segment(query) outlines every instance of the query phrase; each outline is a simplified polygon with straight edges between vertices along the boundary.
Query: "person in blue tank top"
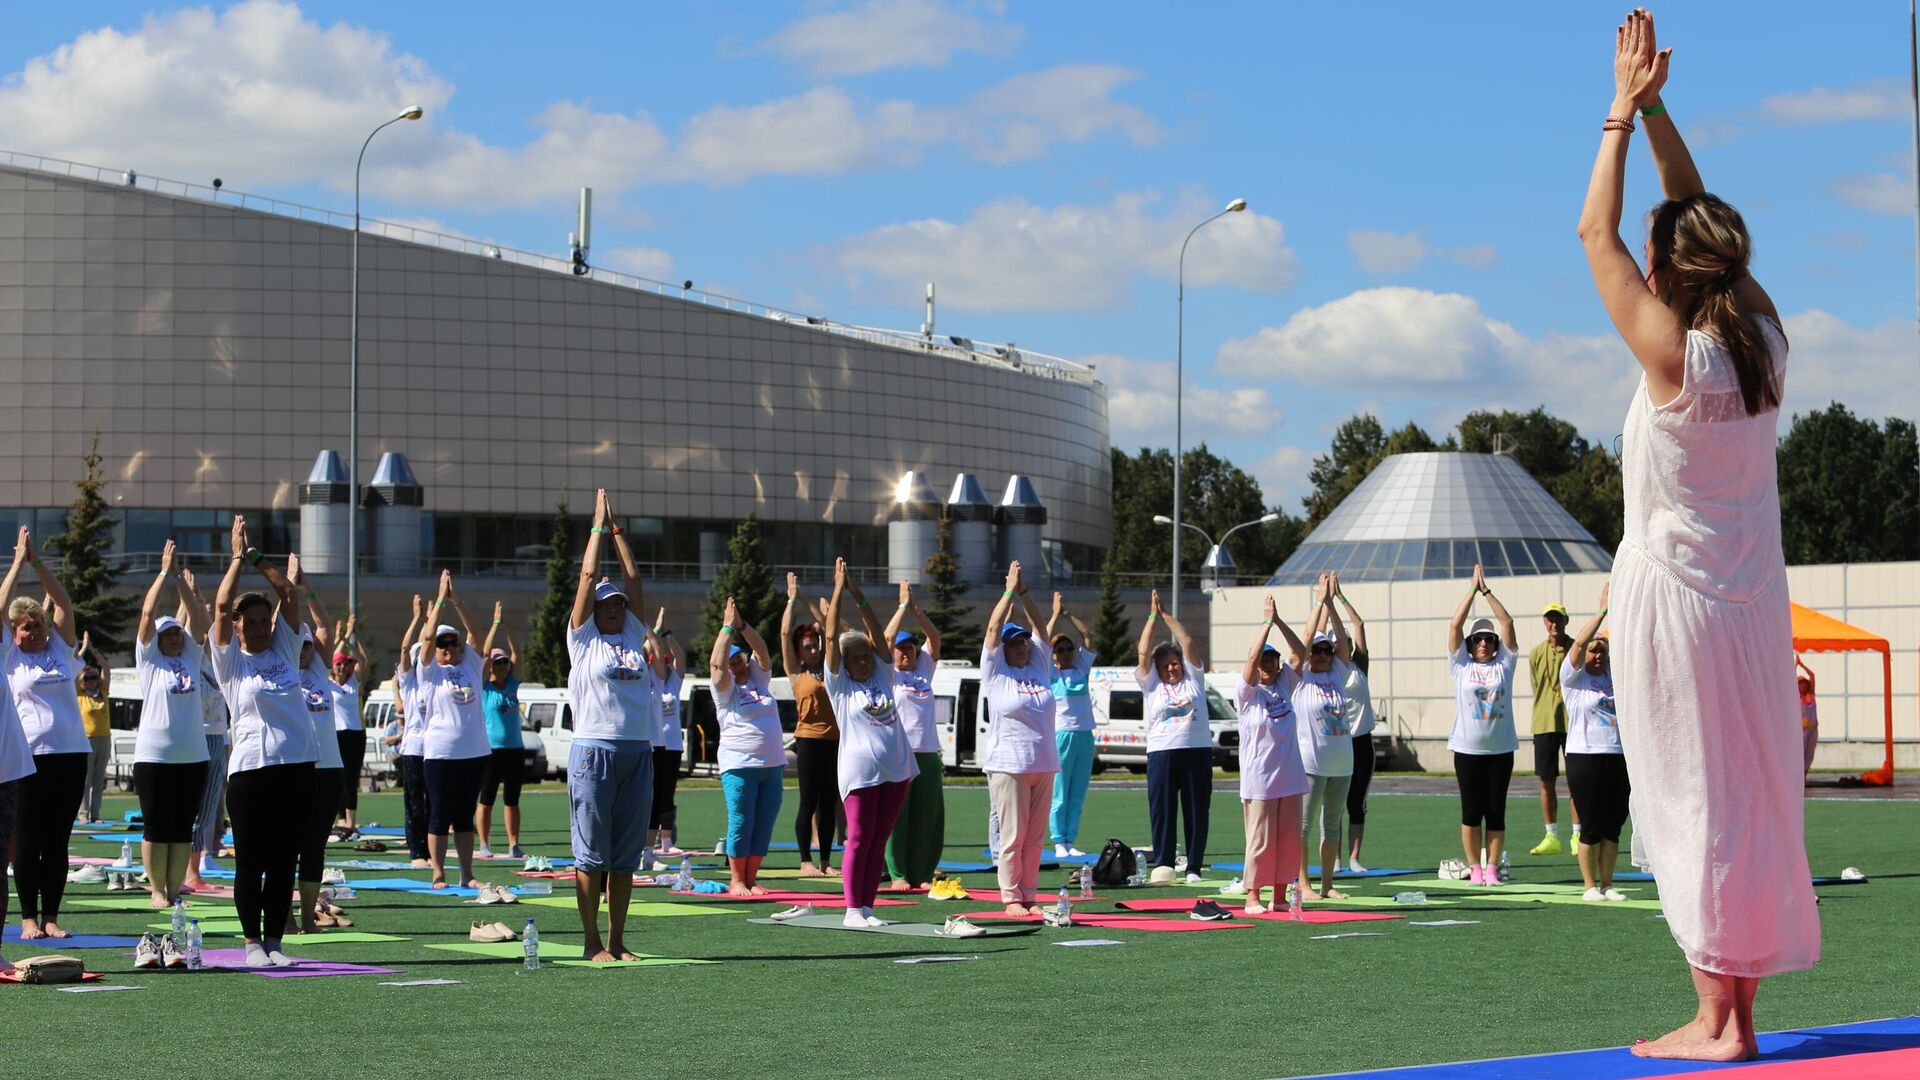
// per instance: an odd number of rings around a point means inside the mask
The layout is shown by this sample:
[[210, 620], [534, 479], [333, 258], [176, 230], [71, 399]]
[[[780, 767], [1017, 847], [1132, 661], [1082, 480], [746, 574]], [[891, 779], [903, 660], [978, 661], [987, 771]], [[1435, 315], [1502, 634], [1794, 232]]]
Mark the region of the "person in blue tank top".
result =
[[[1084, 853], [1075, 844], [1094, 761], [1094, 739], [1095, 717], [1089, 689], [1090, 670], [1096, 657], [1086, 645], [1092, 636], [1084, 621], [1067, 610], [1062, 594], [1055, 592], [1047, 633], [1052, 646], [1056, 672], [1051, 686], [1056, 706], [1055, 738], [1060, 760], [1060, 774], [1053, 793], [1049, 824], [1056, 858], [1082, 857]], [[1058, 628], [1063, 618], [1070, 622], [1080, 641]]]
[[[518, 652], [510, 631], [503, 621], [503, 605], [496, 601], [492, 622], [483, 650], [487, 658], [486, 673], [482, 688], [482, 704], [491, 752], [475, 818], [479, 839], [476, 855], [491, 858], [490, 838], [493, 804], [497, 793], [504, 786], [504, 815], [511, 858], [527, 857], [520, 843], [521, 811], [519, 806], [524, 770], [524, 745], [521, 722], [522, 714], [517, 692], [521, 682], [517, 677]], [[504, 635], [505, 649], [495, 647], [496, 638]]]

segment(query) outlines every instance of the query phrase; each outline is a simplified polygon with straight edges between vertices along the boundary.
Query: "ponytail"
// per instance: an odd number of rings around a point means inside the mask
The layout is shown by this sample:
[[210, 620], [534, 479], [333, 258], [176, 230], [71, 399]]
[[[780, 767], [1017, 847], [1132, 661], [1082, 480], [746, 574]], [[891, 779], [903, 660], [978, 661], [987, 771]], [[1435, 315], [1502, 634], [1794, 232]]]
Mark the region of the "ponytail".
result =
[[1751, 314], [1742, 307], [1737, 295], [1737, 281], [1717, 280], [1704, 284], [1699, 294], [1690, 320], [1692, 328], [1701, 330], [1720, 342], [1727, 352], [1737, 378], [1746, 415], [1755, 416], [1777, 408], [1780, 403], [1779, 386], [1775, 378], [1770, 344]]
[[1753, 417], [1780, 406], [1780, 387], [1775, 376], [1770, 342], [1738, 297], [1738, 284], [1746, 277], [1751, 255], [1751, 240], [1739, 212], [1713, 194], [1703, 193], [1657, 205], [1649, 220], [1649, 244], [1653, 268], [1672, 271], [1672, 284], [1691, 294], [1690, 308], [1679, 313], [1689, 329], [1700, 330], [1717, 340], [1727, 352], [1737, 380], [1746, 414]]

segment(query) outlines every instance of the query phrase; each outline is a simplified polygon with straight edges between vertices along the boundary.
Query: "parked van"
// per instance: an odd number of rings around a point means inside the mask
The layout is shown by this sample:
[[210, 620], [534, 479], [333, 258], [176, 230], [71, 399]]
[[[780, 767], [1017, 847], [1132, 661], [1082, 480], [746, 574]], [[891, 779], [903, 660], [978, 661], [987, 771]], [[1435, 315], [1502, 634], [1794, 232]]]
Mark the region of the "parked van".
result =
[[[546, 765], [549, 775], [564, 777], [574, 735], [574, 716], [567, 690], [523, 683], [520, 692], [524, 730], [537, 733], [546, 750]], [[719, 727], [708, 679], [688, 677], [682, 680], [680, 716], [684, 735], [681, 776], [716, 775]], [[789, 749], [796, 716], [791, 691], [784, 678], [773, 680], [772, 692], [780, 706], [783, 729], [787, 732]]]
[[[1133, 667], [1097, 667], [1090, 670], [1088, 685], [1096, 717], [1095, 742], [1096, 770], [1108, 765], [1123, 765], [1135, 772], [1146, 771], [1146, 723], [1144, 715], [1144, 692], [1139, 688]], [[1233, 678], [1209, 673], [1205, 679], [1210, 731], [1214, 750], [1214, 764], [1231, 772], [1238, 769], [1238, 736], [1237, 715], [1228, 696], [1228, 684], [1222, 680]]]
[[[396, 748], [386, 747], [383, 742], [387, 726], [394, 718], [394, 688], [389, 681], [371, 692], [362, 710], [362, 722], [368, 733], [365, 767], [367, 775], [378, 777], [395, 772]], [[523, 781], [537, 781], [547, 778], [549, 771], [549, 751], [533, 725], [528, 699], [530, 690], [543, 689], [534, 684], [522, 684], [521, 690], [523, 745]]]

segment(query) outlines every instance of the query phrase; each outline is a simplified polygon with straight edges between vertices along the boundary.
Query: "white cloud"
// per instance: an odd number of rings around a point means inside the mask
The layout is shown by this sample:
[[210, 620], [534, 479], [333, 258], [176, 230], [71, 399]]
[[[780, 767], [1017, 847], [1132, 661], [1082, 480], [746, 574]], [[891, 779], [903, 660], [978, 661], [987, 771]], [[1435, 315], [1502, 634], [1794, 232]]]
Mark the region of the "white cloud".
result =
[[1911, 103], [1905, 83], [1894, 78], [1872, 80], [1853, 87], [1838, 89], [1818, 87], [1803, 91], [1778, 94], [1763, 99], [1760, 106], [1761, 115], [1770, 122], [1788, 125], [1810, 125], [1866, 119], [1879, 119], [1906, 115]]
[[1265, 501], [1270, 508], [1276, 506], [1289, 513], [1298, 513], [1299, 499], [1312, 487], [1307, 478], [1311, 465], [1311, 456], [1307, 451], [1291, 446], [1279, 446], [1249, 469], [1260, 484]]
[[594, 263], [606, 265], [616, 270], [664, 282], [673, 275], [674, 262], [670, 254], [660, 249], [638, 246], [616, 248], [594, 254]]
[[1232, 339], [1222, 345], [1218, 359], [1221, 370], [1244, 375], [1319, 381], [1335, 374], [1343, 380], [1388, 380], [1409, 384], [1436, 384], [1465, 380], [1497, 363], [1525, 339], [1508, 324], [1486, 317], [1472, 297], [1405, 287], [1385, 287], [1360, 291], [1319, 306], [1301, 309], [1280, 327], [1264, 327], [1248, 337]]
[[[1094, 310], [1125, 303], [1130, 284], [1140, 277], [1175, 278], [1180, 244], [1193, 224], [1216, 210], [1214, 202], [1194, 195], [1164, 206], [1154, 193], [1125, 193], [1103, 206], [1038, 207], [1016, 198], [981, 206], [963, 223], [932, 218], [879, 228], [842, 241], [832, 253], [835, 261], [852, 275], [857, 293], [918, 291], [926, 281], [937, 282], [943, 303], [971, 309]], [[1195, 239], [1188, 251], [1187, 282], [1194, 285], [1227, 284], [1266, 291], [1280, 291], [1292, 285], [1298, 265], [1278, 219], [1247, 211], [1223, 217]]]
[[1920, 423], [1920, 364], [1915, 360], [1913, 323], [1909, 320], [1890, 320], [1871, 327], [1857, 327], [1825, 311], [1814, 309], [1782, 319], [1791, 346], [1783, 418], [1823, 408], [1831, 401], [1841, 401], [1859, 415], [1875, 419], [1896, 415]]
[[800, 66], [816, 77], [828, 78], [864, 74], [893, 67], [945, 67], [957, 52], [1000, 56], [1012, 50], [1025, 35], [1021, 27], [983, 20], [934, 0], [871, 0], [853, 7], [809, 16], [787, 26], [763, 43], [762, 47]]
[[[1079, 362], [1092, 364], [1107, 387], [1110, 439], [1114, 446], [1128, 448], [1146, 445], [1171, 446], [1174, 432], [1174, 364], [1164, 361], [1144, 361], [1111, 354], [1078, 357]], [[1190, 446], [1206, 441], [1218, 442], [1222, 437], [1259, 435], [1277, 428], [1284, 420], [1283, 410], [1273, 402], [1264, 387], [1246, 385], [1227, 387], [1201, 386], [1189, 377], [1181, 403], [1185, 441]]]
[[1427, 241], [1425, 229], [1402, 233], [1353, 227], [1348, 233], [1347, 242], [1357, 267], [1369, 273], [1384, 275], [1407, 273], [1431, 258], [1447, 259], [1472, 269], [1482, 269], [1492, 266], [1498, 259], [1498, 250], [1487, 244], [1467, 245], [1450, 249], [1436, 246]]
[[951, 104], [859, 100], [831, 87], [768, 102], [716, 105], [691, 117], [677, 134], [664, 130], [647, 112], [607, 113], [577, 101], [552, 101], [531, 118], [532, 139], [504, 145], [452, 127], [446, 110], [455, 89], [382, 33], [341, 22], [326, 26], [279, 0], [248, 0], [218, 13], [202, 8], [149, 17], [135, 30], [90, 30], [0, 82], [0, 145], [155, 175], [201, 180], [222, 176], [236, 191], [315, 181], [343, 190], [352, 186], [353, 151], [379, 121], [416, 102], [427, 117], [384, 134], [366, 158], [366, 190], [403, 194], [409, 204], [482, 210], [570, 202], [578, 185], [594, 186], [608, 200], [635, 186], [686, 181], [730, 184], [769, 174], [824, 174], [912, 162], [931, 147], [952, 146], [980, 161], [1001, 162], [1037, 157], [1060, 144], [1112, 137], [1151, 146], [1162, 134], [1150, 115], [1111, 96], [1139, 74], [1110, 64], [1067, 65], [1014, 76]]
[[1850, 206], [1873, 213], [1905, 216], [1915, 212], [1915, 194], [1911, 176], [1900, 176], [1892, 173], [1875, 172], [1850, 174], [1834, 181], [1832, 187], [1835, 195]]

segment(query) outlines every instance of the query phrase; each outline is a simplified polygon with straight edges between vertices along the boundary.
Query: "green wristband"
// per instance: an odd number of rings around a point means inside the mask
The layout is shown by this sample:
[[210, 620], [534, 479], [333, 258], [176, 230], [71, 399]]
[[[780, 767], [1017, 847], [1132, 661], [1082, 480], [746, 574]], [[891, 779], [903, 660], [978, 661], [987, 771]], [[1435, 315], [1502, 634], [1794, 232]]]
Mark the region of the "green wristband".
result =
[[244, 554], [246, 559], [250, 565], [258, 566], [264, 560], [264, 554], [256, 547], [249, 547]]
[[1664, 115], [1666, 111], [1663, 103], [1657, 102], [1652, 105], [1640, 108], [1640, 113], [1642, 117], [1652, 117], [1660, 115]]
[[723, 624], [720, 630], [720, 634], [730, 636], [733, 632], [733, 628], [729, 625]]

